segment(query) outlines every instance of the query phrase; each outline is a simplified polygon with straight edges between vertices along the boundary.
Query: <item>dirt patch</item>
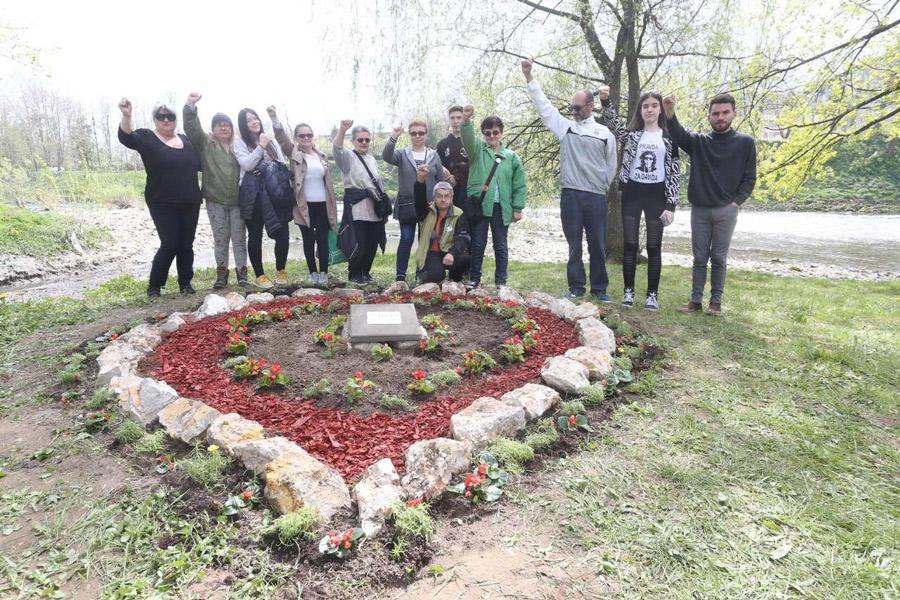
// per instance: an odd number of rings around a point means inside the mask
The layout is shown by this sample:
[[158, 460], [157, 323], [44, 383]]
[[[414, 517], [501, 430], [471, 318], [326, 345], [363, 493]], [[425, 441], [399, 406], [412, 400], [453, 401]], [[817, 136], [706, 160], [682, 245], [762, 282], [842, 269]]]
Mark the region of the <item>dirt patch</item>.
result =
[[[461, 354], [473, 349], [489, 352], [500, 363], [497, 350], [500, 343], [512, 335], [509, 324], [492, 314], [471, 310], [463, 311], [419, 306], [420, 321], [424, 315], [438, 314], [450, 328], [452, 333], [446, 347], [438, 353], [425, 354], [419, 350], [395, 350], [393, 358], [384, 362], [376, 362], [369, 353], [343, 351], [331, 358], [323, 358], [323, 346], [314, 342], [313, 333], [327, 324], [332, 315], [310, 315], [285, 321], [254, 326], [252, 330], [249, 356], [279, 362], [290, 381], [285, 390], [292, 396], [303, 396], [305, 388], [324, 377], [332, 382], [331, 392], [313, 401], [317, 407], [340, 408], [365, 416], [381, 409], [380, 400], [383, 394], [391, 394], [413, 401], [424, 399], [407, 390], [407, 384], [412, 382], [411, 373], [421, 368], [428, 377], [438, 371], [461, 366]], [[342, 390], [344, 382], [358, 371], [376, 385], [363, 399], [350, 403]]]

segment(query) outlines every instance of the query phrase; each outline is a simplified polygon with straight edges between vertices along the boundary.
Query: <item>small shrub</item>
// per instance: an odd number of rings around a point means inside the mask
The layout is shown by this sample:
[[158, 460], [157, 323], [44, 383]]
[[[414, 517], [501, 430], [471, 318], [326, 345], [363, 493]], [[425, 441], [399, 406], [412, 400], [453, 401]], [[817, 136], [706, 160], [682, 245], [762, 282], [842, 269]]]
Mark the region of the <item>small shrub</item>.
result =
[[315, 530], [320, 526], [320, 518], [319, 513], [314, 509], [305, 507], [295, 511], [280, 516], [273, 522], [273, 530], [278, 539], [281, 544], [288, 544], [297, 540], [302, 537], [310, 540], [315, 539]]
[[597, 384], [593, 384], [588, 386], [583, 387], [578, 390], [581, 402], [586, 405], [597, 406], [603, 403], [607, 395], [606, 389], [602, 386]]
[[106, 407], [112, 400], [114, 396], [114, 391], [108, 387], [103, 387], [95, 390], [90, 399], [85, 403], [85, 407], [89, 410], [97, 410]]
[[428, 542], [434, 532], [433, 522], [429, 512], [429, 504], [414, 500], [405, 503], [397, 501], [392, 506], [392, 515], [395, 531], [395, 536], [391, 550], [391, 556], [396, 560], [401, 559], [408, 550], [411, 544], [418, 541]]
[[64, 367], [59, 372], [58, 377], [61, 383], [77, 383], [81, 382], [82, 377], [81, 373], [84, 362], [86, 358], [85, 355], [78, 353], [74, 353], [66, 359]]
[[377, 362], [385, 362], [393, 358], [393, 350], [388, 344], [371, 347], [370, 354], [373, 360]]
[[560, 413], [564, 415], [576, 415], [585, 413], [585, 405], [580, 401], [574, 400], [572, 401], [565, 401], [560, 404]]
[[431, 381], [438, 386], [449, 386], [458, 383], [463, 377], [453, 369], [446, 369], [435, 373], [431, 377]]
[[629, 384], [626, 389], [630, 392], [647, 396], [651, 396], [655, 395], [655, 391], [658, 384], [658, 379], [655, 373], [651, 371], [647, 371], [642, 373], [637, 380]]
[[135, 443], [146, 435], [146, 432], [143, 427], [130, 419], [126, 419], [117, 429], [115, 433], [115, 437], [120, 443], [129, 445]]
[[330, 392], [332, 384], [328, 378], [323, 378], [303, 389], [303, 396], [310, 398], [319, 398]]
[[620, 356], [613, 359], [613, 365], [614, 369], [619, 369], [631, 372], [633, 368], [633, 362], [629, 357], [625, 356]]
[[380, 404], [381, 408], [388, 410], [407, 410], [411, 408], [410, 404], [405, 398], [390, 394], [384, 394], [381, 399]]
[[195, 483], [208, 488], [221, 481], [224, 469], [228, 466], [230, 459], [219, 452], [217, 447], [213, 446], [206, 448], [201, 447], [196, 448], [191, 457], [181, 462], [182, 467], [190, 479]]
[[522, 442], [502, 437], [496, 439], [488, 446], [487, 451], [496, 457], [502, 469], [514, 473], [521, 473], [524, 469], [524, 464], [534, 459], [534, 451], [530, 446]]
[[534, 431], [525, 437], [524, 443], [534, 449], [539, 449], [549, 447], [556, 443], [560, 437], [555, 427], [551, 418], [546, 418], [538, 421], [534, 427]]
[[166, 437], [166, 431], [160, 428], [159, 430], [146, 434], [135, 443], [135, 451], [139, 453], [159, 455], [163, 449]]

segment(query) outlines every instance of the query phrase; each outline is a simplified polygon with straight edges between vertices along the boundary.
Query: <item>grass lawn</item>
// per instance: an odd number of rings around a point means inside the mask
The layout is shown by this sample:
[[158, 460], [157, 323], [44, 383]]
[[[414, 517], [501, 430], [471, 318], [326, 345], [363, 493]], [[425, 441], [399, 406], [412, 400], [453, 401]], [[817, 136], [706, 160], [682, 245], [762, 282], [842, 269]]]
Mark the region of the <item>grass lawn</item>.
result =
[[51, 212], [37, 212], [29, 209], [19, 208], [0, 202], [0, 254], [19, 254], [36, 257], [46, 257], [74, 251], [67, 236], [70, 231], [75, 232], [83, 248], [94, 248], [99, 246], [105, 241], [109, 239], [109, 235], [102, 229], [80, 224], [76, 220]]
[[[900, 337], [900, 284], [783, 278], [734, 270], [729, 275], [723, 318], [681, 315], [674, 309], [688, 298], [690, 270], [664, 267], [659, 314], [637, 308], [619, 311], [636, 329], [664, 341], [669, 353], [661, 366], [633, 383], [634, 401], [619, 409], [594, 443], [565, 458], [546, 462], [507, 501], [529, 521], [557, 533], [536, 542], [567, 553], [594, 573], [591, 582], [571, 581], [571, 590], [600, 586], [606, 595], [629, 598], [894, 598], [900, 593], [900, 461], [898, 456]], [[242, 541], [233, 527], [200, 514], [187, 514], [164, 488], [152, 494], [136, 485], [133, 493], [97, 500], [99, 481], [70, 474], [64, 483], [11, 485], [26, 469], [45, 468], [79, 454], [101, 462], [116, 452], [71, 429], [45, 445], [55, 451], [38, 468], [29, 448], [0, 450], [0, 530], [15, 535], [33, 525], [32, 514], [46, 517], [23, 546], [0, 562], [0, 597], [28, 598], [52, 587], [61, 573], [86, 573], [103, 598], [148, 597], [152, 588], [174, 595], [202, 572], [218, 565], [244, 575], [230, 589], [233, 598], [274, 597], [273, 588], [296, 590], [286, 564]], [[0, 376], [6, 380], [28, 365], [51, 370], [76, 341], [58, 342], [67, 330], [100, 319], [99, 331], [126, 311], [169, 312], [186, 299], [172, 297], [148, 306], [143, 282], [123, 277], [91, 292], [83, 302], [65, 299], [0, 304]], [[565, 290], [563, 265], [512, 264], [510, 284], [524, 291], [536, 289], [558, 294]], [[0, 421], [15, 422], [24, 412], [49, 405], [39, 382], [22, 389], [4, 388], [0, 395]], [[377, 259], [375, 274], [385, 284], [393, 278], [393, 255]], [[154, 542], [161, 531], [186, 532], [183, 543], [162, 548]], [[622, 273], [613, 265], [611, 290], [617, 298]], [[194, 285], [209, 288], [214, 274], [205, 270]], [[509, 533], [511, 539], [527, 540], [533, 533], [527, 528]], [[300, 278], [302, 268], [291, 262], [289, 275]]]

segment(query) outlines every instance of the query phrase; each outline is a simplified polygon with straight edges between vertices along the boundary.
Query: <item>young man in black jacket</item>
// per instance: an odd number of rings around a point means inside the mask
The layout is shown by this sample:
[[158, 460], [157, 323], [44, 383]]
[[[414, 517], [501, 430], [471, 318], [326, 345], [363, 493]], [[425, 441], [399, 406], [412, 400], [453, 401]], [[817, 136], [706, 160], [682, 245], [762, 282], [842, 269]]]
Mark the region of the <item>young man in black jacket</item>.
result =
[[462, 209], [466, 198], [466, 192], [469, 166], [468, 157], [460, 136], [460, 128], [463, 117], [463, 107], [454, 105], [448, 109], [448, 116], [452, 132], [445, 138], [438, 142], [436, 150], [444, 168], [450, 172], [451, 176], [448, 180], [454, 187], [454, 205]]
[[690, 301], [679, 310], [686, 313], [702, 312], [702, 299], [707, 277], [707, 264], [711, 262], [711, 291], [708, 313], [715, 316], [721, 315], [721, 305], [725, 282], [727, 256], [740, 205], [750, 197], [756, 182], [756, 150], [754, 140], [748, 135], [737, 132], [730, 126], [735, 116], [735, 98], [729, 94], [720, 94], [710, 100], [707, 118], [712, 128], [711, 133], [692, 133], [685, 130], [675, 116], [675, 96], [667, 96], [662, 103], [667, 114], [669, 131], [673, 139], [691, 158], [688, 192], [688, 199], [691, 205], [691, 225], [693, 256], [692, 292]]

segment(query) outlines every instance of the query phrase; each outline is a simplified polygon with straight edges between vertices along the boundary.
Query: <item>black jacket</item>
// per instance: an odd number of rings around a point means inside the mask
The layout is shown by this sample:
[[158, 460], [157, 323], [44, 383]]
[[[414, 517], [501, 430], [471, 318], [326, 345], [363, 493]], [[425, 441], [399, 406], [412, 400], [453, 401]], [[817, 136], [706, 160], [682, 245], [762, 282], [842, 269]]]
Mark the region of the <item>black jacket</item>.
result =
[[247, 221], [253, 218], [256, 206], [259, 206], [267, 234], [271, 238], [275, 238], [282, 226], [286, 227], [291, 217], [290, 210], [285, 214], [281, 211], [277, 210], [271, 201], [267, 192], [263, 176], [257, 171], [248, 171], [243, 177], [239, 191], [239, 203], [241, 218]]

